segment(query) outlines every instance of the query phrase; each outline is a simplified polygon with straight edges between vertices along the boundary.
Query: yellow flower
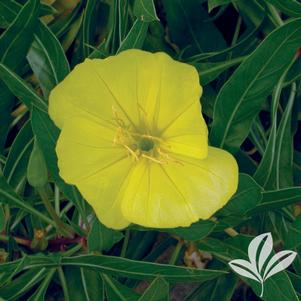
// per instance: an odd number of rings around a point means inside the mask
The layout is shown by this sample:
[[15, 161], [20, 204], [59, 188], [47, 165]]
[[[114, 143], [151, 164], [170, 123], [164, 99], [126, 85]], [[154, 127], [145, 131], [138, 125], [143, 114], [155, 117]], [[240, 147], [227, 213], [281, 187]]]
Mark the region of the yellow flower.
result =
[[110, 228], [121, 229], [133, 223], [149, 227], [170, 228], [189, 225], [201, 219], [207, 219], [227, 202], [237, 189], [238, 171], [236, 161], [228, 152], [208, 146], [207, 127], [202, 115], [199, 101], [202, 90], [199, 83], [198, 73], [192, 66], [175, 61], [164, 53], [150, 53], [139, 50], [129, 50], [105, 59], [88, 59], [83, 63], [78, 65], [51, 93], [49, 107], [50, 116], [61, 130], [56, 149], [60, 174], [65, 181], [75, 185], [93, 208], [101, 222]]

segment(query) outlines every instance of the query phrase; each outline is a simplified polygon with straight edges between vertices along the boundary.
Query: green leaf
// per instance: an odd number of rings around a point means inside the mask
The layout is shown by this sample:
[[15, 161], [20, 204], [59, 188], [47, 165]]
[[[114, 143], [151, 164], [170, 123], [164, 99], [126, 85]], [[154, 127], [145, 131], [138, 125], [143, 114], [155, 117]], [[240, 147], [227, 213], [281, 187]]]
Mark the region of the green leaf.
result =
[[231, 0], [208, 0], [208, 9], [210, 13], [214, 8], [215, 8], [222, 5], [229, 4], [231, 3]]
[[203, 7], [201, 0], [165, 0], [161, 2], [166, 13], [167, 26], [169, 30], [172, 41], [181, 49], [185, 49], [187, 56], [201, 53], [221, 50], [226, 47], [226, 43], [221, 33], [214, 24], [213, 22], [203, 22], [209, 19], [209, 15]]
[[[27, 256], [24, 260], [23, 265], [24, 269], [33, 268], [63, 266], [75, 266], [97, 270], [103, 273], [140, 280], [153, 279], [159, 276], [164, 277], [165, 280], [169, 282], [196, 282], [209, 280], [226, 274], [226, 272], [221, 270], [197, 269], [164, 264], [146, 262], [127, 259], [114, 256], [96, 255], [83, 255], [70, 257], [66, 256], [60, 257], [59, 255], [51, 256], [39, 255], [41, 256]], [[5, 264], [0, 265], [0, 272], [4, 269], [9, 270], [13, 270], [22, 260], [16, 260], [9, 265], [9, 267]]]
[[18, 11], [21, 7], [17, 2], [9, 0], [5, 1], [1, 1], [0, 4], [0, 26], [1, 28], [5, 28], [9, 26], [10, 23], [13, 22], [16, 16], [15, 10], [16, 11]]
[[1, 233], [4, 229], [5, 227], [5, 223], [6, 217], [5, 219], [5, 214], [4, 210], [2, 206], [0, 206], [0, 231]]
[[214, 229], [216, 225], [215, 224], [215, 223], [209, 220], [201, 220], [195, 223], [194, 223], [189, 227], [181, 227], [170, 229], [161, 229], [160, 231], [168, 232], [169, 233], [179, 236], [182, 238], [186, 240], [193, 241], [202, 239], [209, 235]]
[[299, 215], [297, 219], [292, 223], [288, 230], [287, 235], [286, 233], [284, 244], [286, 248], [291, 249], [295, 248], [301, 245], [301, 215]]
[[274, 86], [293, 59], [297, 49], [300, 45], [301, 41], [301, 19], [296, 19], [273, 31], [239, 67], [222, 88], [219, 93], [215, 104], [213, 121], [210, 136], [210, 140], [213, 145], [228, 149], [236, 152], [248, 134], [253, 120], [258, 113], [265, 99], [271, 92]]
[[262, 188], [255, 182], [253, 178], [246, 174], [240, 174], [239, 179], [239, 183], [237, 192], [235, 194], [227, 204], [219, 211], [218, 211], [217, 215], [228, 216], [233, 215], [240, 216], [244, 216], [247, 212], [255, 207], [261, 201], [262, 197]]
[[0, 288], [0, 296], [8, 300], [16, 300], [16, 298], [24, 294], [36, 284], [41, 281], [45, 277], [47, 272], [46, 268], [42, 268], [40, 269], [34, 269], [27, 271], [20, 276], [9, 284], [5, 286]]
[[282, 12], [292, 17], [300, 17], [301, 15], [301, 5], [298, 1], [294, 0], [264, 0], [267, 2], [273, 5]]
[[291, 94], [281, 120], [277, 133], [276, 140], [276, 144], [274, 158], [274, 162], [272, 166], [270, 177], [266, 187], [269, 189], [276, 189], [289, 187], [293, 186], [293, 147], [292, 120], [292, 114], [293, 106], [296, 94], [296, 84], [292, 83]]
[[[9, 23], [13, 22], [17, 14], [22, 7], [19, 3], [12, 0], [5, 0], [7, 1], [0, 2], [0, 28], [6, 28], [11, 24]], [[39, 17], [51, 14], [57, 13], [57, 12], [55, 8], [49, 5], [41, 3], [39, 13]]]
[[64, 16], [62, 16], [59, 18], [58, 18], [49, 24], [49, 27], [51, 31], [55, 34], [57, 38], [61, 38], [64, 34], [66, 34], [72, 25], [78, 18], [79, 12], [81, 11], [82, 7], [82, 3], [80, 2], [76, 7], [76, 8], [72, 10], [73, 11], [69, 13]]
[[165, 300], [166, 301], [170, 300], [169, 297], [169, 284], [163, 279], [159, 277], [152, 282], [139, 299], [139, 301], [150, 301], [148, 300], [157, 301], [161, 301]]
[[8, 184], [15, 189], [19, 189], [26, 178], [27, 165], [33, 146], [34, 139], [33, 136], [30, 122], [26, 122], [16, 137], [10, 149], [6, 162], [4, 166], [3, 173], [7, 180]]
[[123, 285], [113, 278], [108, 275], [102, 273], [102, 277], [105, 284], [107, 299], [108, 297], [108, 301], [136, 301], [139, 299], [139, 295], [127, 286]]
[[204, 283], [199, 286], [185, 301], [200, 300], [217, 301], [215, 300], [224, 301], [230, 301], [233, 295], [239, 279], [234, 273], [229, 273], [218, 278]]
[[49, 270], [46, 276], [41, 283], [38, 288], [35, 292], [27, 301], [44, 301], [46, 292], [51, 281], [56, 270], [55, 268]]
[[193, 64], [199, 72], [201, 84], [205, 86], [214, 80], [222, 73], [232, 67], [242, 62], [246, 57], [239, 57], [234, 59], [225, 61], [224, 62], [204, 63], [195, 63]]
[[153, 0], [135, 0], [134, 7], [134, 15], [139, 19], [146, 22], [157, 21], [159, 21], [159, 19], [156, 13], [155, 5]]
[[82, 211], [81, 197], [74, 186], [66, 184], [60, 176], [57, 164], [57, 156], [55, 150], [56, 144], [59, 134], [59, 130], [49, 118], [48, 114], [36, 107], [33, 107], [32, 110], [31, 122], [34, 134], [37, 140], [38, 144], [42, 151], [46, 162], [47, 167], [55, 182], [58, 186], [61, 191], [76, 205], [78, 209]]
[[93, 222], [92, 226], [87, 239], [89, 251], [91, 252], [94, 251], [102, 252], [103, 251], [108, 251], [119, 241], [123, 238], [123, 234], [119, 231], [114, 230], [106, 227], [102, 224], [100, 222], [96, 217]]
[[200, 270], [175, 266], [151, 263], [140, 261], [136, 261], [118, 257], [104, 256], [82, 255], [84, 256], [68, 257], [61, 258], [62, 265], [76, 265], [82, 267], [97, 269], [105, 273], [137, 279], [142, 279], [142, 280], [155, 278], [159, 275], [163, 277], [170, 282], [197, 282], [212, 279], [225, 273], [224, 271], [208, 270]]
[[33, 34], [36, 27], [38, 21], [38, 17], [40, 1], [38, 0], [29, 0], [22, 8], [14, 21], [8, 28], [0, 37], [0, 54], [1, 62], [13, 69], [17, 68], [23, 61], [26, 54], [29, 48], [33, 38]]
[[294, 82], [295, 81], [299, 80], [301, 76], [301, 57], [298, 57], [294, 63], [289, 70], [285, 79], [285, 83], [284, 85], [286, 86]]
[[34, 36], [35, 38], [27, 56], [27, 59], [35, 75], [36, 76], [43, 91], [45, 98], [48, 98], [49, 92], [60, 82], [66, 77], [69, 72], [69, 65], [61, 45], [53, 33], [49, 30], [47, 26], [40, 22], [38, 25]]
[[301, 187], [291, 187], [293, 188], [289, 188], [272, 191], [264, 192], [262, 202], [259, 204], [253, 209], [248, 212], [249, 216], [250, 215], [257, 213], [261, 213], [265, 211], [272, 210], [276, 210], [286, 206], [291, 205], [295, 203], [300, 202], [301, 196]]
[[[17, 16], [13, 11], [19, 7], [15, 2], [9, 1], [0, 2], [0, 22], [2, 16], [9, 25], [8, 29], [0, 36], [0, 63], [4, 64], [8, 67], [14, 70], [21, 66], [32, 41], [34, 31], [36, 23], [38, 20], [38, 16], [39, 0], [34, 0], [28, 1], [21, 9], [19, 14]], [[5, 143], [11, 119], [10, 112], [14, 104], [14, 98], [3, 82], [0, 80], [0, 118], [1, 122], [0, 133], [0, 153]]]
[[49, 218], [33, 207], [27, 202], [20, 198], [7, 183], [3, 175], [0, 175], [0, 204], [8, 204], [8, 205], [17, 207], [39, 218], [49, 224], [56, 226], [56, 225], [53, 220]]
[[0, 154], [3, 153], [3, 148], [4, 148], [12, 117], [8, 112], [12, 112], [11, 111], [14, 105], [14, 97], [11, 93], [7, 88], [4, 83], [0, 81], [0, 100], [1, 98], [0, 107], [0, 118], [1, 122], [0, 133]]
[[93, 37], [95, 25], [94, 27], [93, 24], [95, 20], [95, 13], [97, 6], [98, 1], [96, 0], [88, 0], [84, 11], [82, 27], [82, 42], [83, 56], [84, 58], [88, 57], [91, 51], [91, 49], [87, 46], [90, 45], [93, 41]]
[[144, 22], [138, 19], [134, 22], [134, 23], [128, 34], [122, 42], [117, 52], [118, 53], [125, 50], [130, 49], [138, 49], [142, 48], [147, 32], [149, 26], [147, 22]]
[[64, 269], [70, 300], [75, 301], [97, 301], [104, 300], [104, 287], [103, 281], [98, 271], [70, 266]]
[[11, 92], [19, 99], [29, 108], [34, 104], [42, 110], [47, 112], [47, 106], [43, 99], [39, 96], [38, 95], [24, 80], [11, 70], [4, 65], [0, 63], [0, 79], [2, 79], [5, 83]]

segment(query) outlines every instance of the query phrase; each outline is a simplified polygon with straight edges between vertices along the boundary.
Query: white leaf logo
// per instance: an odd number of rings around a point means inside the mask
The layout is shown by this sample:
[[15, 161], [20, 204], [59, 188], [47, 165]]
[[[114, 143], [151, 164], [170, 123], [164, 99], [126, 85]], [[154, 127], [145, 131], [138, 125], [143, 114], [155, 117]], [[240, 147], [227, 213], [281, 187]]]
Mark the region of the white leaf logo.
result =
[[250, 243], [248, 249], [248, 253], [249, 261], [241, 259], [236, 259], [229, 262], [231, 269], [240, 275], [256, 281], [261, 284], [261, 292], [260, 297], [262, 297], [264, 292], [264, 282], [269, 278], [277, 273], [282, 271], [286, 269], [293, 261], [298, 253], [289, 250], [281, 251], [277, 253], [267, 262], [267, 260], [271, 254], [273, 247], [273, 241], [271, 233], [264, 233], [254, 238]]

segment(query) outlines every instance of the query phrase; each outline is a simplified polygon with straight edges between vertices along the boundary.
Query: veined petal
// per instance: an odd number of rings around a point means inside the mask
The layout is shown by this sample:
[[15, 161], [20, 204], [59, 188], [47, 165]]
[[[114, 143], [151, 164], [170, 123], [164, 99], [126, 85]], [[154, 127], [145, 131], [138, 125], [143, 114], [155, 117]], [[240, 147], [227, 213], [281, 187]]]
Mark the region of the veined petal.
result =
[[169, 147], [169, 150], [174, 153], [189, 156], [200, 159], [206, 158], [208, 151], [208, 132], [206, 124], [204, 121], [200, 111], [200, 107], [199, 103], [195, 102], [180, 116], [161, 134], [162, 139], [164, 139]]
[[172, 150], [177, 153], [203, 159], [207, 153], [207, 128], [201, 113], [201, 107], [199, 101], [202, 91], [199, 81], [198, 74], [193, 66], [175, 61], [165, 53], [149, 53], [144, 51], [132, 49], [102, 60], [98, 59], [88, 60], [80, 64], [51, 92], [49, 100], [49, 111], [50, 115], [58, 127], [62, 128], [65, 120], [73, 116], [98, 117], [105, 126], [114, 126], [120, 117], [134, 131], [155, 136], [162, 136], [168, 140]]
[[167, 165], [152, 164], [148, 162], [139, 164], [132, 171], [130, 176], [129, 185], [126, 190], [122, 204], [122, 211], [124, 215], [129, 221], [145, 226], [150, 227], [169, 228], [182, 226], [184, 227], [188, 226], [199, 219], [206, 219], [213, 215], [218, 209], [222, 208], [225, 204], [235, 192], [237, 188], [238, 176], [238, 168], [235, 160], [228, 152], [210, 147], [207, 158], [202, 160], [189, 157], [177, 156], [177, 159], [183, 163], [171, 163]]
[[124, 217], [121, 212], [120, 205], [120, 195], [122, 195], [123, 186], [133, 162], [127, 155], [125, 149], [113, 144], [114, 135], [113, 131], [104, 127], [100, 124], [93, 120], [89, 120], [81, 117], [74, 117], [66, 120], [57, 144], [58, 164], [61, 176], [69, 183], [76, 185], [86, 200], [90, 203], [99, 219], [107, 226], [112, 228], [119, 229], [126, 227], [129, 223]]
[[122, 212], [126, 219], [133, 223], [148, 227], [170, 228], [175, 226], [188, 226], [193, 222], [199, 219], [190, 204], [183, 196], [172, 181], [167, 177], [161, 165], [152, 163], [147, 160], [140, 160], [137, 164], [131, 171], [128, 182], [121, 204]]
[[57, 143], [56, 150], [58, 157], [58, 164], [61, 176], [69, 183], [74, 184], [81, 179], [86, 178], [96, 173], [100, 170], [114, 163], [114, 162], [126, 157], [126, 150], [120, 146], [114, 144], [114, 139], [115, 131], [105, 127], [93, 119], [88, 119], [81, 117], [73, 117], [66, 121], [60, 135]]
[[128, 182], [128, 175], [131, 169], [133, 162], [128, 158], [124, 158], [110, 165], [91, 176], [76, 183], [76, 185], [84, 197], [93, 208], [98, 218], [107, 227], [115, 229], [122, 229], [128, 226], [131, 223], [126, 219], [121, 210], [121, 204], [123, 195]]

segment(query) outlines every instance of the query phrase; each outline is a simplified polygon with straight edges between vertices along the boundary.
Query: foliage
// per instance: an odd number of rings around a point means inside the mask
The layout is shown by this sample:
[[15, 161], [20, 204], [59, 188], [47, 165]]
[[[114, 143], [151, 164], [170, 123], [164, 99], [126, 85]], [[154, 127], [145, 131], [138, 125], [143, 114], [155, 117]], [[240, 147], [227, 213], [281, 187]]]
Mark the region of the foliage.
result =
[[[301, 155], [300, 132], [301, 27], [301, 2], [296, 0], [72, 0], [1, 0], [0, 5], [0, 259], [0, 299], [9, 300], [206, 300], [258, 300], [261, 290], [260, 284], [245, 277], [240, 278], [228, 267], [229, 260], [248, 259], [248, 245], [254, 236], [271, 231], [274, 241], [274, 252], [289, 249], [298, 253], [290, 269], [267, 279], [263, 299], [268, 301], [297, 300], [301, 297], [301, 214], [300, 205]], [[55, 146], [59, 131], [49, 118], [47, 111], [49, 93], [75, 66], [86, 58], [103, 58], [130, 48], [139, 48], [150, 51], [164, 51], [176, 59], [197, 67], [204, 90], [202, 98], [202, 109], [209, 128], [210, 144], [230, 151], [237, 159], [241, 173], [238, 190], [228, 204], [207, 221], [202, 220], [187, 228], [165, 229], [147, 229], [133, 225], [123, 231], [115, 231], [107, 228], [96, 219], [92, 210], [74, 186], [65, 183], [59, 176]], [[184, 283], [185, 295], [178, 296], [179, 283]]]

